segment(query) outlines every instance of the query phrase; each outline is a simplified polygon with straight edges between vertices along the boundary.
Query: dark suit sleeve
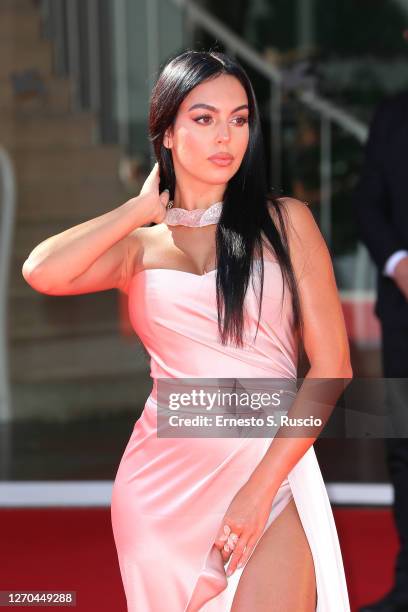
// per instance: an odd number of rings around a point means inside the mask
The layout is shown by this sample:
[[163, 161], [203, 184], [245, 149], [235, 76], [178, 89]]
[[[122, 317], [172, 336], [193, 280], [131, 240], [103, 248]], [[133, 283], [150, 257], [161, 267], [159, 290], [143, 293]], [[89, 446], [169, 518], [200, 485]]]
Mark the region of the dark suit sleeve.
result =
[[380, 104], [375, 113], [370, 126], [368, 139], [365, 146], [365, 156], [361, 176], [358, 182], [353, 196], [355, 216], [360, 239], [366, 246], [372, 258], [381, 272], [388, 258], [395, 252], [406, 247], [397, 234], [390, 220], [390, 195], [387, 183], [384, 160], [388, 150], [389, 136], [387, 128], [392, 114], [392, 105], [386, 100]]

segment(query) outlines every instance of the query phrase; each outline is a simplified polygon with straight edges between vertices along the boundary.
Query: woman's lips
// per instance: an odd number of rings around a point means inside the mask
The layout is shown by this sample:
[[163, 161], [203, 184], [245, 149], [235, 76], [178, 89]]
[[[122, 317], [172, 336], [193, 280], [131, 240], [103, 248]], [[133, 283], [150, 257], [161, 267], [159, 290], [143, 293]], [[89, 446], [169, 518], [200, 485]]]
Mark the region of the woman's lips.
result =
[[218, 166], [228, 166], [233, 163], [234, 158], [229, 155], [212, 155], [214, 156], [208, 158], [212, 163], [217, 165]]

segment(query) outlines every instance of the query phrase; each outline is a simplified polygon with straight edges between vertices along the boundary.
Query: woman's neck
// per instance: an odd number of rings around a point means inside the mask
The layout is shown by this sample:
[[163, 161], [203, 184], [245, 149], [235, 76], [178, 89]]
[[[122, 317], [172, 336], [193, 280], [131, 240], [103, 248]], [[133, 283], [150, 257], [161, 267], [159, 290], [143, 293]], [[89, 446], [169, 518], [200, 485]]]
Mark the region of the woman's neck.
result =
[[191, 211], [199, 209], [207, 209], [215, 203], [223, 200], [224, 189], [215, 189], [209, 193], [207, 190], [205, 194], [203, 194], [187, 190], [180, 191], [176, 186], [176, 188], [173, 200], [173, 208], [181, 208], [188, 211]]

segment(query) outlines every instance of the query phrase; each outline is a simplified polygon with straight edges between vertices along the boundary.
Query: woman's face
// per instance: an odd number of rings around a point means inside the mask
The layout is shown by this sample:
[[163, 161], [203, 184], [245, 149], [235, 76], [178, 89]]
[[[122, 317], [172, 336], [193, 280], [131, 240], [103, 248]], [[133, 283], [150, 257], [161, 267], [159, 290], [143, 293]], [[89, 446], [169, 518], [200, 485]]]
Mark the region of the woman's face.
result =
[[[248, 107], [248, 99], [245, 89], [235, 77], [228, 75], [220, 75], [213, 79], [202, 83], [194, 88], [183, 101], [179, 108], [173, 128], [167, 131], [163, 143], [172, 150], [173, 162], [177, 179], [189, 176], [204, 183], [221, 184], [227, 183], [239, 169], [249, 142]], [[220, 153], [229, 153], [233, 158], [229, 165], [220, 165], [208, 158]]]

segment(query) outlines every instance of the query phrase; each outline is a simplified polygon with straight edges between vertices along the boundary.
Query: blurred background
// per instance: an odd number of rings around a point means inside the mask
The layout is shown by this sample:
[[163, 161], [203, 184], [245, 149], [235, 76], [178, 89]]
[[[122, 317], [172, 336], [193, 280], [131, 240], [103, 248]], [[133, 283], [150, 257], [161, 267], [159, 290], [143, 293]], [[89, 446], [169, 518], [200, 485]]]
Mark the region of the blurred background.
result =
[[[171, 56], [188, 48], [222, 50], [237, 58], [252, 79], [261, 113], [269, 182], [275, 193], [307, 201], [330, 249], [348, 330], [354, 377], [381, 377], [379, 324], [373, 312], [376, 273], [365, 247], [358, 241], [352, 207], [352, 193], [362, 166], [364, 145], [375, 107], [385, 96], [408, 88], [408, 46], [403, 33], [408, 27], [408, 4], [403, 0], [140, 0], [0, 0], [0, 501], [3, 530], [25, 524], [25, 555], [39, 548], [38, 534], [56, 530], [49, 543], [53, 554], [72, 560], [69, 568], [48, 570], [29, 588], [39, 588], [46, 583], [66, 589], [63, 577], [74, 575], [72, 590], [85, 577], [77, 575], [79, 526], [83, 529], [81, 556], [89, 550], [89, 533], [93, 533], [92, 550], [105, 559], [101, 600], [94, 608], [90, 598], [84, 610], [125, 609], [107, 513], [112, 482], [125, 446], [151, 388], [148, 357], [128, 322], [126, 296], [115, 290], [79, 296], [51, 296], [35, 292], [22, 277], [21, 268], [33, 247], [48, 237], [112, 209], [138, 193], [154, 162], [147, 132], [149, 96], [161, 65]], [[382, 591], [391, 579], [391, 567], [378, 573], [378, 564], [362, 579], [347, 543], [364, 533], [370, 540], [371, 510], [383, 513], [383, 530], [375, 535], [383, 538], [391, 559], [397, 545], [389, 513], [391, 496], [381, 439], [320, 440], [314, 444], [338, 524], [353, 605]], [[65, 529], [77, 535], [62, 544], [58, 511], [72, 507], [64, 517]], [[10, 566], [6, 585], [27, 587]], [[13, 538], [2, 549], [8, 562], [17, 541]], [[82, 585], [83, 603], [90, 596], [90, 582]], [[35, 507], [27, 520], [18, 512]], [[371, 554], [366, 541], [363, 552], [369, 564]]]

